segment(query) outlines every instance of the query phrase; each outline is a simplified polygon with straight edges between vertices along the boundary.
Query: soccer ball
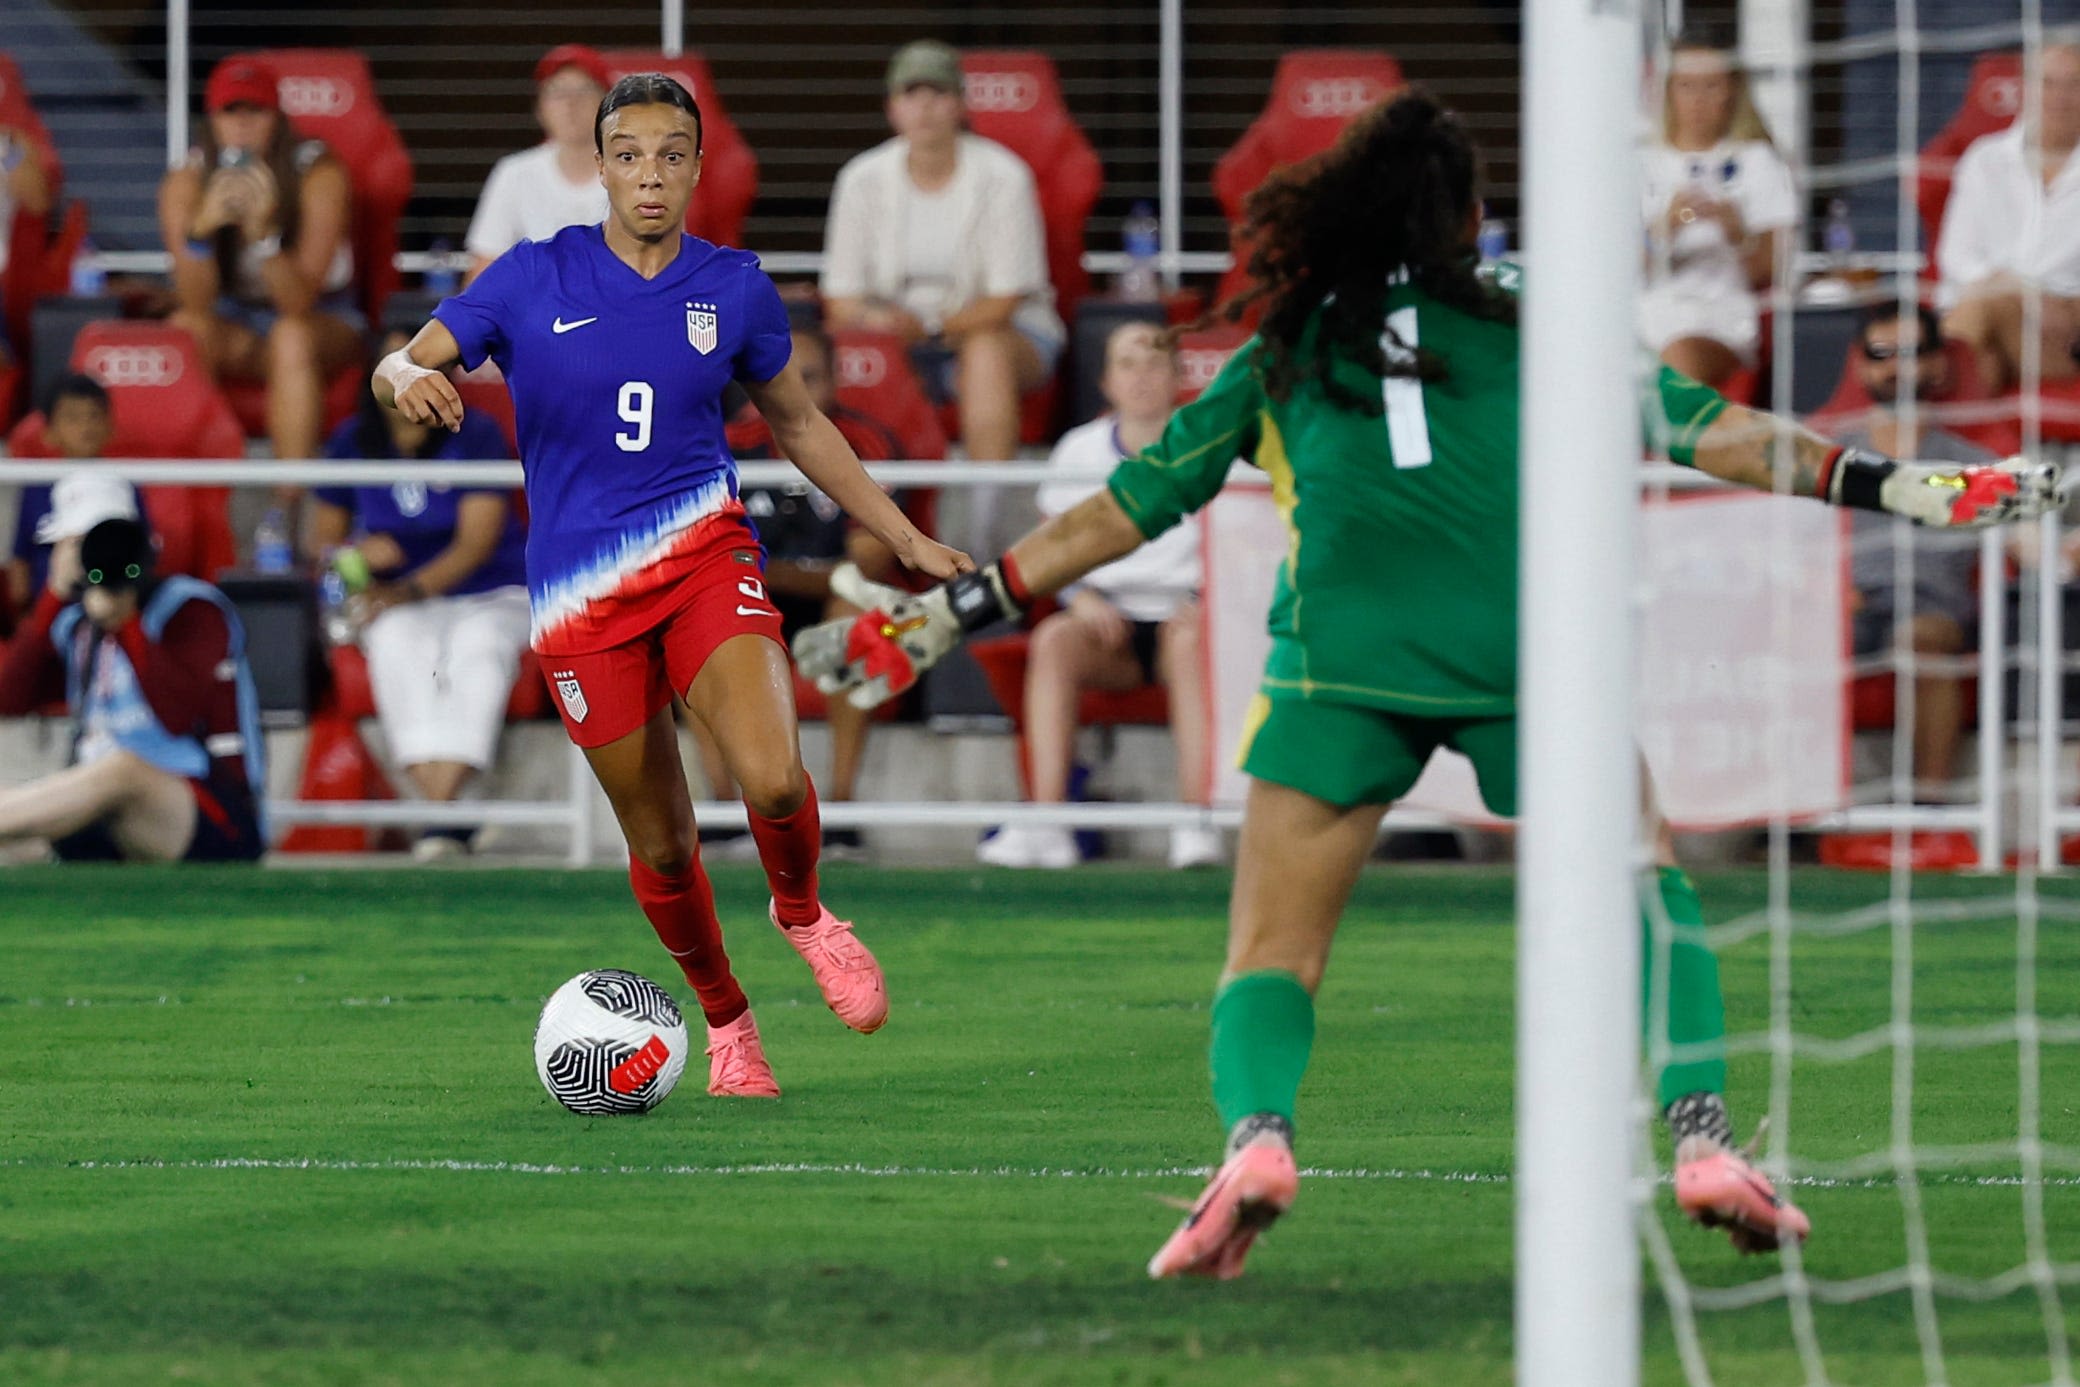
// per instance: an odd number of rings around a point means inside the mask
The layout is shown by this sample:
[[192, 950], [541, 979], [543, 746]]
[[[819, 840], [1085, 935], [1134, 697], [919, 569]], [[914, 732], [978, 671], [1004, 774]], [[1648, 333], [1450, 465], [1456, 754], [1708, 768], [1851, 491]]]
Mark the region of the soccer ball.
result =
[[593, 1115], [646, 1112], [662, 1102], [678, 1083], [688, 1056], [688, 1031], [675, 999], [648, 978], [622, 969], [601, 969], [580, 974], [559, 987], [544, 1006], [533, 1041], [537, 1072], [548, 1093], [571, 1112]]

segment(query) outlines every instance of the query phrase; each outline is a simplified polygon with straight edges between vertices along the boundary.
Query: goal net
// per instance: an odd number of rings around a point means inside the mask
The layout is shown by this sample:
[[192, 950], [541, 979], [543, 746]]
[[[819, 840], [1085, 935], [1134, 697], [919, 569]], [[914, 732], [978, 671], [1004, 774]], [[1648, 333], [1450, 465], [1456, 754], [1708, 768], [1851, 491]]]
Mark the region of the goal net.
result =
[[[1673, 928], [1651, 890], [1636, 1168], [1649, 1282], [1641, 1331], [1648, 1379], [1707, 1384], [2072, 1383], [2080, 1281], [2080, 898], [2063, 878], [2062, 847], [2080, 825], [2067, 732], [2065, 598], [2079, 553], [2056, 516], [2016, 532], [1958, 539], [1770, 497], [1708, 523], [1657, 524], [1653, 514], [1732, 503], [1659, 494], [1651, 483], [1638, 552], [1642, 728], [1651, 724], [1656, 686], [1719, 674], [1740, 696], [1714, 724], [1644, 742], [1652, 776], [1680, 787], [1712, 757], [1761, 804], [1746, 832], [1683, 839], [1690, 860], [1766, 861], [1766, 872], [1699, 876], [1728, 1004], [1724, 1044], [1680, 1046], [1664, 1040]], [[1693, 46], [1664, 15], [1648, 16], [1639, 183], [1647, 226], [1639, 324], [1668, 360], [1730, 369], [1728, 391], [1888, 453], [1959, 460], [2018, 452], [2064, 458], [2080, 441], [2074, 310], [2056, 256], [2079, 268], [2080, 190], [2080, 47], [2038, 4], [1744, 5], [1743, 32]], [[1810, 1242], [1746, 1260], [1677, 1214], [1653, 1080], [1667, 1065], [1723, 1057], [1738, 1138], [1762, 1127], [1756, 1162], [1814, 1221]], [[1723, 302], [1701, 308], [1712, 236], [1732, 237], [1753, 291], [1754, 322]], [[1724, 618], [1658, 637], [1652, 619], [1676, 587]], [[1734, 93], [1726, 129], [1698, 134], [1720, 77]], [[1669, 796], [1678, 829], [1715, 826]], [[1781, 216], [1766, 185], [1781, 169], [1790, 206]], [[1816, 660], [1815, 630], [1840, 643]]]

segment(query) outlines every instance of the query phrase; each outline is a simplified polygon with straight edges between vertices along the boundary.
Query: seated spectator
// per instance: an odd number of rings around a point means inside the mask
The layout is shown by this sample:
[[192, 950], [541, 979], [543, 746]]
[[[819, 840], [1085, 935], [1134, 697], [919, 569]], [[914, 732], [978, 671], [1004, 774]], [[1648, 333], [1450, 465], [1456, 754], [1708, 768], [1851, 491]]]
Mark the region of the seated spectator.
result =
[[[766, 551], [764, 587], [781, 613], [788, 640], [802, 627], [859, 610], [831, 594], [830, 572], [848, 558], [878, 582], [901, 582], [901, 567], [891, 551], [869, 532], [849, 522], [833, 501], [804, 480], [781, 487], [747, 489], [741, 499]], [[838, 403], [833, 343], [820, 329], [800, 325], [792, 331], [793, 356], [810, 395], [864, 462], [889, 461], [901, 457], [900, 443], [880, 420]], [[817, 781], [824, 803], [853, 801], [872, 715], [841, 699], [831, 699], [825, 711], [832, 735], [832, 762], [828, 778]], [[771, 459], [781, 456], [763, 419], [755, 415], [729, 429], [730, 448], [740, 460]], [[718, 748], [703, 726], [692, 720], [691, 725], [710, 790], [720, 800], [739, 795]], [[855, 853], [863, 847], [858, 829], [825, 827], [823, 837], [826, 849]], [[745, 829], [703, 829], [703, 842], [749, 842]]]
[[[90, 376], [74, 374], [59, 378], [44, 401], [44, 442], [61, 458], [83, 462], [101, 458], [112, 434], [112, 406], [105, 388]], [[7, 575], [10, 594], [25, 610], [45, 583], [49, 561], [49, 545], [56, 539], [52, 529], [53, 487], [33, 485], [22, 488]], [[129, 492], [128, 484], [87, 472], [74, 474], [73, 486], [100, 482]]]
[[1646, 280], [1639, 309], [1643, 339], [1672, 367], [1715, 387], [1756, 364], [1760, 342], [1760, 296], [1772, 287], [1780, 243], [1799, 218], [1793, 182], [1751, 101], [1745, 75], [1729, 51], [1685, 40], [1675, 45], [1664, 90], [1660, 136], [1644, 153], [1644, 213], [1648, 236]]
[[543, 143], [498, 159], [486, 181], [463, 243], [472, 260], [464, 285], [500, 254], [522, 240], [545, 240], [565, 226], [603, 223], [608, 207], [594, 143], [594, 117], [610, 82], [607, 64], [599, 52], [583, 44], [564, 44], [550, 50], [535, 66], [536, 117], [546, 137]]
[[[349, 614], [358, 621], [374, 701], [391, 757], [425, 801], [452, 802], [494, 761], [507, 705], [529, 634], [523, 528], [506, 489], [463, 489], [403, 481], [390, 485], [315, 488], [314, 538], [353, 593]], [[413, 424], [396, 411], [384, 410], [365, 389], [361, 409], [326, 441], [326, 456], [341, 459], [497, 460], [508, 456], [509, 448], [494, 421], [469, 411], [456, 432]], [[421, 861], [465, 852], [471, 835], [463, 830], [435, 830], [413, 847]], [[410, 334], [398, 332], [384, 339], [378, 357], [405, 346]]]
[[62, 861], [253, 861], [264, 849], [257, 798], [263, 783], [257, 701], [238, 617], [226, 596], [210, 585], [181, 575], [160, 581], [153, 572], [154, 542], [124, 484], [92, 475], [81, 489], [60, 483], [50, 531], [56, 535], [46, 586], [21, 629], [0, 657], [0, 716], [22, 716], [62, 696], [79, 726], [67, 770], [0, 792], [0, 842], [45, 838]]
[[[1874, 512], [1856, 512], [1852, 539], [1853, 641], [1856, 655], [1869, 656], [1901, 644], [1915, 656], [1912, 742], [1915, 801], [1941, 804], [1949, 799], [1964, 727], [1964, 681], [1954, 670], [1929, 668], [1921, 662], [1954, 660], [1976, 640], [1979, 542], [1969, 533], [1918, 528]], [[1917, 421], [1911, 428], [1896, 411], [1897, 401], [1908, 392], [1924, 403], [1945, 399], [1953, 386], [1934, 312], [1926, 308], [1902, 318], [1895, 302], [1868, 309], [1860, 330], [1858, 374], [1874, 405], [1860, 425], [1839, 434], [1839, 442], [1896, 456], [1965, 463], [1993, 462], [1992, 454], [1965, 439]], [[1897, 586], [1895, 537], [1905, 536], [1911, 545], [1912, 583], [1906, 630], [1899, 632], [1896, 619], [1904, 598]]]
[[[2080, 140], [2080, 44], [2070, 40], [2046, 45], [2042, 54], [2037, 98], [2010, 127], [1974, 141], [1959, 159], [1935, 249], [1945, 334], [1969, 343], [1978, 358], [1982, 380], [1991, 391], [2014, 387], [2020, 380], [2023, 365], [2027, 299], [2038, 303], [2038, 368], [2041, 380], [2067, 380], [2080, 373], [2073, 351], [2080, 342], [2080, 165], [2073, 157]], [[2033, 131], [2028, 114], [2033, 104], [2038, 117]]]
[[[35, 145], [24, 131], [0, 123], [0, 281], [4, 281], [8, 266], [15, 215], [20, 212], [41, 218], [49, 213], [52, 201], [51, 191]], [[10, 365], [13, 358], [7, 338], [4, 318], [0, 318], [0, 369]]]
[[899, 50], [887, 70], [887, 115], [896, 137], [852, 159], [839, 173], [830, 201], [821, 285], [831, 328], [891, 331], [909, 342], [922, 378], [938, 400], [957, 399], [962, 446], [970, 460], [1001, 460], [1017, 456], [1021, 395], [1050, 378], [1066, 337], [1048, 277], [1041, 215], [1032, 173], [1018, 156], [995, 142], [964, 132], [963, 81], [957, 52], [942, 43], [919, 40]]
[[279, 107], [275, 74], [252, 59], [232, 58], [218, 64], [208, 80], [200, 144], [161, 181], [159, 206], [162, 236], [172, 259], [177, 309], [170, 320], [194, 334], [213, 375], [267, 381], [268, 434], [277, 458], [311, 458], [320, 442], [325, 384], [361, 356], [360, 315], [354, 306], [352, 257], [348, 239], [351, 188], [344, 167], [320, 141], [299, 141]]
[[[1073, 757], [1079, 694], [1086, 689], [1125, 691], [1158, 681], [1168, 687], [1180, 802], [1207, 804], [1209, 722], [1196, 595], [1201, 579], [1198, 528], [1190, 524], [1175, 527], [1124, 558], [1096, 570], [1065, 592], [1066, 605], [1034, 628], [1027, 667], [1024, 713], [1034, 803], [1066, 801]], [[1158, 440], [1173, 411], [1179, 384], [1176, 351], [1159, 329], [1143, 321], [1116, 327], [1107, 340], [1101, 391], [1114, 411], [1068, 432], [1057, 444], [1050, 461], [1057, 468], [1109, 468]], [[1068, 828], [1005, 826], [978, 848], [981, 862], [1006, 867], [1069, 867], [1080, 859]], [[1168, 857], [1172, 868], [1208, 866], [1221, 860], [1221, 836], [1208, 827], [1175, 828]], [[1101, 478], [1044, 483], [1038, 498], [1043, 515], [1061, 514], [1105, 486]]]

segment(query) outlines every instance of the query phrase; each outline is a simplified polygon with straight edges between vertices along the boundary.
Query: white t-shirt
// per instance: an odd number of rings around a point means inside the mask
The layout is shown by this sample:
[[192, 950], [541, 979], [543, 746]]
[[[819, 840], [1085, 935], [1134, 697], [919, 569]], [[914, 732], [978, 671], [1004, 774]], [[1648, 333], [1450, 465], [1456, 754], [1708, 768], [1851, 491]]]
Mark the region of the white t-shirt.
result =
[[[1750, 236], [1793, 227], [1800, 212], [1789, 168], [1766, 141], [1723, 141], [1708, 151], [1684, 152], [1657, 141], [1646, 148], [1643, 159], [1643, 217], [1649, 228], [1662, 226], [1671, 200], [1684, 188], [1693, 188], [1718, 201], [1734, 203]], [[1757, 304], [1738, 251], [1717, 220], [1702, 218], [1676, 229], [1665, 247], [1650, 240], [1647, 294], [1671, 294], [1713, 302], [1738, 301], [1752, 314]]]
[[[1095, 570], [1080, 580], [1111, 601], [1128, 619], [1141, 622], [1167, 621], [1203, 584], [1198, 525], [1187, 519], [1129, 554]], [[1111, 468], [1123, 459], [1114, 418], [1109, 413], [1067, 432], [1055, 446], [1049, 464], [1057, 468]], [[1036, 498], [1039, 511], [1048, 517], [1066, 511], [1106, 486], [1103, 478], [1093, 481], [1050, 481], [1042, 484]]]
[[1958, 161], [1935, 252], [1941, 283], [1938, 297], [1946, 307], [1956, 301], [1965, 287], [1998, 272], [2010, 272], [2054, 294], [2080, 296], [2080, 150], [2070, 156], [2048, 186], [2029, 168], [2021, 122], [1972, 142]]
[[547, 143], [499, 159], [488, 176], [465, 238], [465, 249], [474, 255], [491, 260], [522, 240], [546, 240], [567, 226], [600, 224], [609, 211], [606, 191], [594, 174], [579, 183], [567, 181], [558, 167], [555, 148]]
[[913, 189], [904, 203], [904, 275], [899, 303], [928, 326], [935, 326], [960, 305], [953, 303], [955, 265], [959, 255], [959, 227], [954, 196], [950, 188], [928, 193]]

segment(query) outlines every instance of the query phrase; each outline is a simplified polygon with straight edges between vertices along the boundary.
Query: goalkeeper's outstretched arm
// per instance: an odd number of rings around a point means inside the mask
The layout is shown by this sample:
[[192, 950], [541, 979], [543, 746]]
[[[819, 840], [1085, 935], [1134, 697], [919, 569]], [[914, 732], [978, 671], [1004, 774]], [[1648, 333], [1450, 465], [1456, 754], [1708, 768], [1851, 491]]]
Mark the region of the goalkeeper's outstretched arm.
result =
[[1839, 446], [1788, 418], [1733, 404], [1664, 367], [1656, 384], [1669, 456], [1721, 479], [1758, 490], [1782, 490], [1844, 506], [1889, 512], [1936, 528], [1984, 526], [2033, 517], [2061, 504], [2059, 470], [2055, 464], [2013, 458], [1992, 465], [1927, 464]]

